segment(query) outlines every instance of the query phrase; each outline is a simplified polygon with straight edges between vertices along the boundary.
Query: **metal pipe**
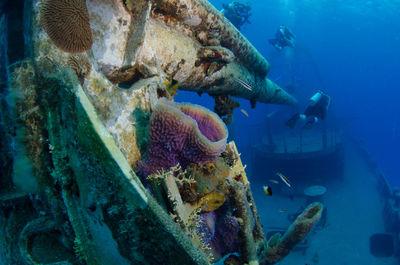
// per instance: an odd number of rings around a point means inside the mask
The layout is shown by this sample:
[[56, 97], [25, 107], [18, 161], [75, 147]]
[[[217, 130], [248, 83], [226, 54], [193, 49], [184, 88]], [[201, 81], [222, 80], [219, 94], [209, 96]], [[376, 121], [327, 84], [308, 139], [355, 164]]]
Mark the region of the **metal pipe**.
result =
[[203, 46], [213, 46], [219, 42], [221, 46], [231, 50], [245, 66], [256, 70], [260, 75], [265, 76], [269, 70], [269, 63], [245, 37], [213, 6], [207, 0], [153, 0], [153, 16], [162, 20], [167, 24], [187, 34], [192, 34]]

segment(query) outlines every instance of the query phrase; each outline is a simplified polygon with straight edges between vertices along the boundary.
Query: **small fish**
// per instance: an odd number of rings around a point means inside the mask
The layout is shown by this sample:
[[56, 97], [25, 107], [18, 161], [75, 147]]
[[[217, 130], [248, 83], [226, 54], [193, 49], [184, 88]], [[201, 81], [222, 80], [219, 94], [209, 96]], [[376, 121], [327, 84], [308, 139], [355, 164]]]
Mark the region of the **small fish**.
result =
[[164, 78], [163, 84], [164, 84], [167, 91], [170, 95], [171, 96], [173, 96], [177, 94], [178, 86], [179, 88], [179, 83], [175, 80], [171, 79], [171, 81], [170, 81], [166, 78]]
[[252, 91], [252, 87], [245, 82], [240, 79], [236, 78], [236, 81], [244, 87], [246, 88], [250, 91]]
[[268, 181], [275, 184], [279, 184], [280, 183], [276, 180], [271, 179]]
[[280, 208], [279, 211], [281, 213], [287, 212], [289, 210], [285, 208]]
[[275, 83], [280, 80], [283, 76], [284, 75], [281, 75], [279, 76], [275, 79], [273, 80]]
[[249, 115], [244, 109], [240, 109], [243, 114], [248, 117], [249, 117]]
[[266, 118], [271, 118], [275, 113], [276, 115], [277, 111], [273, 111], [267, 115]]
[[283, 182], [289, 187], [291, 187], [291, 184], [288, 178], [281, 173], [279, 172], [275, 173], [280, 177]]
[[267, 186], [263, 186], [264, 193], [269, 196], [272, 196], [272, 191], [271, 187]]

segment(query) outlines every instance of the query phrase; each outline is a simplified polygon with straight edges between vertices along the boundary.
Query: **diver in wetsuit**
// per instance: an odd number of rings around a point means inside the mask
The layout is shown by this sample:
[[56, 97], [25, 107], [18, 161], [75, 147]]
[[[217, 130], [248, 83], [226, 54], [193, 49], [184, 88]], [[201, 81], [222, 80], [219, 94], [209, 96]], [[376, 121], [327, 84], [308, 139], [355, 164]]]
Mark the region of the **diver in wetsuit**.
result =
[[239, 1], [234, 1], [234, 2], [227, 4], [223, 4], [223, 10], [220, 12], [224, 14], [224, 15], [236, 28], [240, 30], [240, 27], [246, 23], [252, 24], [249, 20], [249, 18], [251, 15], [251, 8], [250, 4], [246, 3], [246, 4], [238, 2]]
[[325, 119], [329, 107], [331, 102], [330, 96], [326, 94], [321, 91], [317, 91], [310, 99], [310, 103], [303, 114], [297, 113], [290, 118], [286, 123], [287, 127], [294, 128], [298, 120], [302, 120], [306, 122], [303, 128], [310, 128], [316, 123], [320, 120]]
[[281, 50], [286, 47], [290, 47], [294, 48], [294, 38], [295, 36], [291, 30], [287, 27], [283, 25], [281, 25], [276, 32], [275, 37], [276, 38], [270, 39], [269, 40], [270, 44], [273, 45], [276, 49]]

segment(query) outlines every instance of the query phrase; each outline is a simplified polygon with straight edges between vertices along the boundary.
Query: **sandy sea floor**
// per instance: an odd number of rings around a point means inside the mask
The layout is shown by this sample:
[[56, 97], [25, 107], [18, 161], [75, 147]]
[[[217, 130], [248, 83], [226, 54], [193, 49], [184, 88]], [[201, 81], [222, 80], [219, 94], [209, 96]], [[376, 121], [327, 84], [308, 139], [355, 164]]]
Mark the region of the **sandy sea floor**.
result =
[[[363, 158], [353, 146], [350, 144], [345, 146], [344, 157], [344, 178], [333, 180], [327, 186], [328, 190], [324, 198], [327, 214], [325, 225], [320, 224], [311, 233], [306, 240], [307, 248], [297, 248], [278, 264], [283, 265], [328, 264], [341, 265], [368, 265], [399, 264], [399, 257], [377, 258], [370, 254], [369, 247], [369, 238], [373, 233], [384, 233], [384, 227], [382, 214], [383, 210], [383, 201], [377, 190], [377, 179], [374, 173], [370, 171]], [[256, 184], [257, 188], [252, 185], [253, 192], [266, 234], [276, 227], [285, 229], [290, 225], [288, 214], [299, 212], [306, 204], [306, 198], [297, 195], [292, 201], [288, 196], [281, 195], [266, 197], [259, 188], [260, 184]], [[288, 212], [280, 212], [283, 207]]]

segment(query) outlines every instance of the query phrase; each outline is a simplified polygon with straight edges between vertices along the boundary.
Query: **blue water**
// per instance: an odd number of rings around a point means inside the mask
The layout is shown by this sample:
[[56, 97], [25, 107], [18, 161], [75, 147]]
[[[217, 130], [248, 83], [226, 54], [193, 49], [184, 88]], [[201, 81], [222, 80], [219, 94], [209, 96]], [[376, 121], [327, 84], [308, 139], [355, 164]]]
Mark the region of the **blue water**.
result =
[[[242, 25], [241, 31], [271, 64], [271, 70], [268, 77], [284, 88], [294, 78], [296, 85], [293, 95], [300, 100], [300, 108], [305, 108], [307, 99], [318, 89], [325, 88], [332, 97], [332, 105], [327, 119], [335, 120], [337, 127], [345, 130], [347, 135], [355, 139], [368, 150], [392, 185], [400, 185], [400, 72], [400, 1], [377, 0], [369, 1], [342, 0], [338, 1], [304, 0], [254, 0], [249, 2], [252, 7], [251, 24]], [[256, 109], [251, 109], [248, 101], [240, 100], [242, 108], [250, 114], [248, 118], [240, 112], [240, 108], [236, 109], [234, 121], [230, 128], [231, 137], [236, 140], [239, 150], [246, 150], [250, 144], [248, 135], [252, 133], [253, 126], [264, 122], [266, 114], [276, 109], [290, 112], [289, 107], [268, 105], [259, 103]], [[277, 27], [282, 24], [289, 26], [296, 35], [295, 48], [279, 52], [269, 45], [268, 39], [273, 37]], [[176, 100], [197, 102], [213, 108], [213, 100], [206, 95], [199, 97], [191, 93], [180, 92]], [[215, 0], [210, 2], [221, 11], [223, 1]], [[245, 151], [242, 158], [245, 162], [250, 160]]]

